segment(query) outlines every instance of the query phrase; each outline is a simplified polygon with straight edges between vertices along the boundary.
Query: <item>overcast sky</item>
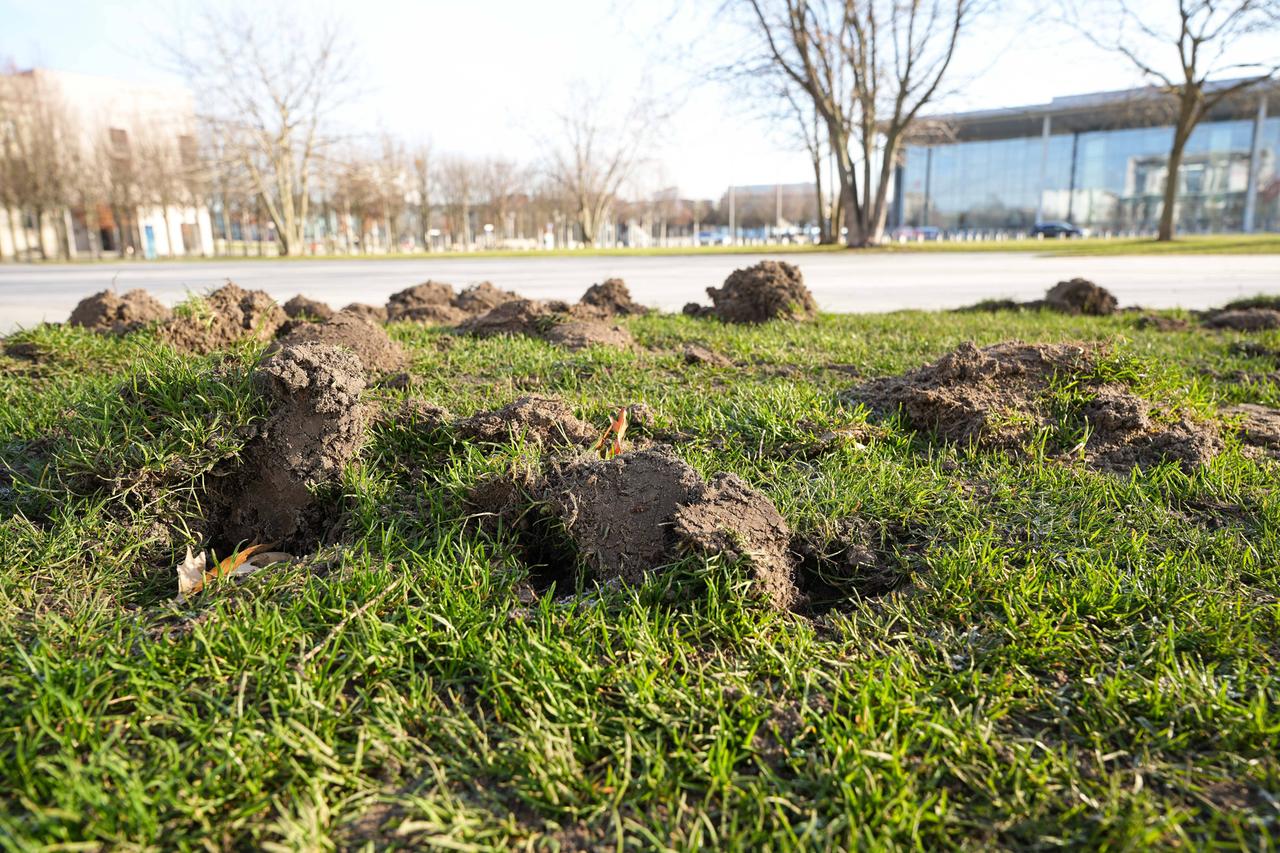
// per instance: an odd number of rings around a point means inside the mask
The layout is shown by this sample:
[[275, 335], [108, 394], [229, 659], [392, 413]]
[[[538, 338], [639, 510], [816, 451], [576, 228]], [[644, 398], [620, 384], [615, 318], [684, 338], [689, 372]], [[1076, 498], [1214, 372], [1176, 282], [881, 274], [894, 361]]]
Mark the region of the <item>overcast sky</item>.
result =
[[[687, 196], [718, 197], [727, 185], [812, 180], [806, 158], [789, 144], [788, 129], [753, 116], [751, 86], [707, 81], [706, 69], [731, 56], [734, 33], [717, 10], [722, 0], [634, 0], [630, 4], [607, 0], [490, 0], [484, 4], [451, 0], [380, 0], [366, 4], [312, 0], [300, 6], [315, 15], [336, 14], [345, 21], [363, 83], [361, 101], [345, 116], [348, 125], [388, 130], [409, 140], [430, 140], [436, 150], [506, 155], [529, 163], [537, 158], [537, 140], [555, 132], [556, 112], [567, 105], [569, 88], [586, 83], [622, 102], [640, 81], [674, 109], [647, 180], [654, 185], [677, 185]], [[165, 76], [162, 43], [179, 27], [192, 26], [194, 4], [165, 0], [0, 0], [0, 54], [25, 67], [34, 65], [141, 81]], [[1098, 50], [1070, 29], [1046, 17], [1031, 17], [1039, 4], [1029, 0], [1007, 0], [1004, 15], [990, 17], [963, 47], [950, 80], [957, 89], [939, 109], [974, 109], [1044, 102], [1055, 96], [1121, 88], [1142, 82], [1126, 61]], [[1153, 15], [1172, 6], [1172, 0], [1145, 0]]]

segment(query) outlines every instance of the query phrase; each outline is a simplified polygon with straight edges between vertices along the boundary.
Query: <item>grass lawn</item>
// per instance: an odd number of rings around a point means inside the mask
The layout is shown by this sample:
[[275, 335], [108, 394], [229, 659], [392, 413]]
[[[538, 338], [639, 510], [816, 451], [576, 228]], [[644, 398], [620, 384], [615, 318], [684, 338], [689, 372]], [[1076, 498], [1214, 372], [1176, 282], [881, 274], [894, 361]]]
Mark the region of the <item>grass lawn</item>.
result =
[[[901, 373], [966, 342], [1109, 340], [1143, 393], [1211, 419], [1232, 401], [1280, 406], [1280, 375], [1274, 362], [1228, 351], [1240, 339], [1280, 347], [1280, 334], [1140, 330], [1133, 316], [903, 313], [743, 328], [679, 316], [628, 318], [637, 349], [567, 352], [537, 339], [462, 339], [440, 329], [401, 324], [390, 330], [414, 355], [415, 388], [367, 391], [381, 410], [358, 463], [345, 471], [334, 543], [306, 563], [221, 582], [179, 605], [174, 571], [208, 479], [267, 415], [249, 380], [256, 348], [204, 357], [177, 355], [145, 332], [114, 340], [67, 327], [40, 327], [8, 339], [27, 355], [0, 359], [0, 848], [36, 848], [616, 848], [1032, 847], [1275, 846], [1280, 820], [1280, 464], [1248, 454], [1228, 426], [1223, 453], [1193, 475], [1168, 464], [1119, 476], [1037, 454], [950, 446], [869, 414], [841, 396], [861, 378]], [[530, 571], [506, 538], [476, 530], [461, 499], [473, 482], [536, 458], [534, 446], [481, 447], [391, 416], [412, 395], [469, 415], [535, 391], [559, 396], [603, 430], [613, 406], [647, 402], [659, 428], [684, 434], [675, 450], [704, 476], [732, 471], [769, 496], [797, 532], [852, 514], [905, 535], [888, 546], [905, 583], [882, 596], [848, 598], [824, 614], [778, 612], [754, 595], [741, 565], [690, 557], [639, 587], [598, 587], [588, 578], [529, 596]], [[693, 341], [734, 359], [735, 367], [686, 366], [678, 350]], [[859, 439], [818, 439], [852, 426]]]

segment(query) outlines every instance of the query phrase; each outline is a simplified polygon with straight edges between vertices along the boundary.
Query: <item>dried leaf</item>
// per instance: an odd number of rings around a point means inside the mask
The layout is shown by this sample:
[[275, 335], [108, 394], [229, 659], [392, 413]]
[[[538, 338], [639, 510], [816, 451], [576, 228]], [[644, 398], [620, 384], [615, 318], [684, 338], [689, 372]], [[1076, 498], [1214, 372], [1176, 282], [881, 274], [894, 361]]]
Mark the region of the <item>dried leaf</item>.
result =
[[206, 582], [219, 578], [229, 576], [239, 567], [248, 561], [255, 554], [270, 548], [275, 543], [261, 543], [251, 545], [221, 561], [216, 569], [207, 573], [205, 577]]
[[205, 552], [201, 551], [198, 557], [194, 557], [190, 548], [188, 546], [185, 559], [176, 566], [178, 578], [178, 599], [183, 600], [188, 596], [200, 591], [203, 587], [205, 578], [206, 556]]

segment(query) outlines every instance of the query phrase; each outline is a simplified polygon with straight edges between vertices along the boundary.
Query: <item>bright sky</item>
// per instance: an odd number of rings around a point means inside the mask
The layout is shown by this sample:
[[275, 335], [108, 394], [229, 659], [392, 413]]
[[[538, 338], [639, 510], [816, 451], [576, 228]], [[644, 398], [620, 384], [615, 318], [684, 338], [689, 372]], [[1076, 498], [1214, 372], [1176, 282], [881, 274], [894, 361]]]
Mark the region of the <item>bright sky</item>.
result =
[[[788, 139], [790, 128], [752, 116], [750, 86], [706, 80], [706, 68], [730, 56], [732, 34], [717, 12], [722, 0], [490, 0], [484, 3], [449, 0], [382, 0], [368, 4], [310, 0], [299, 7], [321, 15], [326, 7], [345, 20], [365, 89], [358, 105], [345, 120], [377, 130], [380, 126], [409, 140], [430, 140], [435, 150], [502, 155], [530, 163], [538, 158], [537, 141], [555, 132], [555, 113], [567, 104], [570, 87], [585, 83], [623, 101], [640, 80], [675, 109], [647, 180], [651, 187], [677, 185], [685, 196], [718, 198], [727, 185], [812, 180], [811, 167]], [[957, 89], [938, 111], [1010, 106], [1048, 101], [1052, 97], [1138, 85], [1140, 78], [1123, 60], [1096, 49], [1068, 27], [1047, 18], [1030, 20], [1036, 0], [1006, 0], [1004, 15], [987, 17], [985, 26], [961, 48], [950, 83]], [[197, 6], [177, 0], [0, 0], [0, 55], [18, 63], [144, 81], [165, 75], [162, 43]], [[1172, 6], [1172, 0], [1144, 0], [1154, 13]]]

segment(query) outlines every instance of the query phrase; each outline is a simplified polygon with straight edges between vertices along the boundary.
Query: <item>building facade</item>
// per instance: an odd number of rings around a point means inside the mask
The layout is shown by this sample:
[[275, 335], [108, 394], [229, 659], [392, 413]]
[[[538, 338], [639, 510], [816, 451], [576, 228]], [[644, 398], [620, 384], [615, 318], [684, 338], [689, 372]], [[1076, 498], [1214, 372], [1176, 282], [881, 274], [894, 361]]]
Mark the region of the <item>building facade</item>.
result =
[[[1019, 232], [1045, 221], [1067, 221], [1097, 234], [1151, 234], [1157, 229], [1173, 134], [1166, 97], [1144, 89], [1057, 98], [1047, 104], [940, 116], [928, 122], [930, 136], [906, 147], [896, 178], [895, 203], [890, 222], [898, 226], [931, 226], [946, 232]], [[1280, 86], [1251, 87], [1219, 104], [1197, 127], [1190, 138], [1178, 177], [1177, 228], [1180, 233], [1280, 231]]]

